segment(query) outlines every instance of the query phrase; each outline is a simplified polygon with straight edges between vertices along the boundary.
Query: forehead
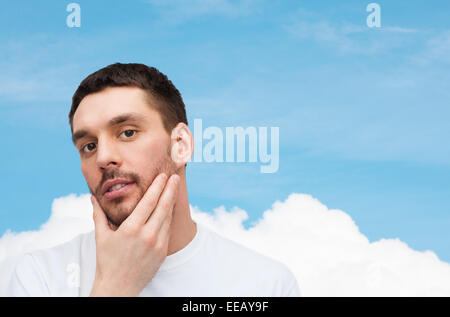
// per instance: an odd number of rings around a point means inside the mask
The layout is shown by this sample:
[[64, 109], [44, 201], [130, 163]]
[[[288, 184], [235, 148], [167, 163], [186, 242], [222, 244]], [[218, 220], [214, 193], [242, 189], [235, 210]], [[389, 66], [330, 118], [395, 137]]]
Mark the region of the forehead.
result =
[[80, 103], [73, 117], [73, 131], [84, 129], [99, 128], [106, 125], [111, 119], [126, 113], [133, 113], [138, 114], [148, 121], [159, 119], [159, 114], [155, 109], [156, 107], [155, 100], [149, 96], [144, 90], [136, 87], [109, 87], [99, 92], [87, 95]]

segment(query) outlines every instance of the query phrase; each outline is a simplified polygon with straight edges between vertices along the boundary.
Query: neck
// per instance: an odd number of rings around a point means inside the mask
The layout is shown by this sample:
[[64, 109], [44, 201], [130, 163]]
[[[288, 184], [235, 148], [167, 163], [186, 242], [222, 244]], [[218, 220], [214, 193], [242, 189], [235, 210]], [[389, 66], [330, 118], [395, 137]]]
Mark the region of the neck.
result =
[[172, 220], [170, 228], [170, 233], [167, 256], [179, 251], [191, 242], [195, 236], [197, 231], [197, 224], [192, 220], [190, 210], [187, 189], [185, 171], [183, 168], [179, 174], [180, 178], [178, 192], [172, 215]]

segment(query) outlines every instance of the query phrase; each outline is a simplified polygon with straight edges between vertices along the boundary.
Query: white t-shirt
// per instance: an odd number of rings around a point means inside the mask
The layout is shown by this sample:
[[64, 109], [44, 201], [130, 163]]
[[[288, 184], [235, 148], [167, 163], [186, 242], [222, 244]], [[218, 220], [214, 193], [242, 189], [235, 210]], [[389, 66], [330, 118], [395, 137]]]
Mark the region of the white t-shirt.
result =
[[[237, 296], [252, 297], [300, 296], [300, 291], [296, 279], [290, 270], [284, 264], [256, 252], [219, 235], [203, 225], [197, 223], [197, 232], [193, 240], [181, 250], [167, 257], [151, 281], [142, 291], [139, 296], [175, 296], [184, 297], [215, 296], [233, 297]], [[8, 288], [8, 296], [89, 296], [94, 281], [96, 265], [95, 238], [95, 231], [79, 235], [70, 241], [52, 248], [30, 252], [23, 255], [17, 264]]]

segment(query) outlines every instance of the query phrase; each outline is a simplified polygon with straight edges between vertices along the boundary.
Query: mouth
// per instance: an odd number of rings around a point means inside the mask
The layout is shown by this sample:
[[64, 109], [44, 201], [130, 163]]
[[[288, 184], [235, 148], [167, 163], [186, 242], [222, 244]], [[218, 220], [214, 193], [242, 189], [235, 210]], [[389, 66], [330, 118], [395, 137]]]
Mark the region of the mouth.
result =
[[104, 194], [105, 199], [110, 200], [111, 200], [118, 197], [126, 195], [131, 189], [135, 183], [134, 182], [130, 182], [128, 183], [119, 183], [112, 186], [107, 190]]

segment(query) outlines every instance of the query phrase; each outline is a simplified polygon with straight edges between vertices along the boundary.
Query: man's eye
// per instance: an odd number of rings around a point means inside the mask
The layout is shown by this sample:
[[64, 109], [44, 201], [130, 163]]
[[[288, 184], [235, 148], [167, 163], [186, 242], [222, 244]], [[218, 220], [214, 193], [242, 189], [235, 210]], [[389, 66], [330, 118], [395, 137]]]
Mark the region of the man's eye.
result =
[[128, 138], [129, 138], [135, 135], [136, 133], [136, 131], [134, 130], [126, 130], [122, 132], [121, 135], [125, 135], [127, 139]]
[[95, 149], [96, 144], [94, 143], [90, 143], [86, 145], [82, 148], [82, 151], [86, 153], [90, 152], [94, 149]]

